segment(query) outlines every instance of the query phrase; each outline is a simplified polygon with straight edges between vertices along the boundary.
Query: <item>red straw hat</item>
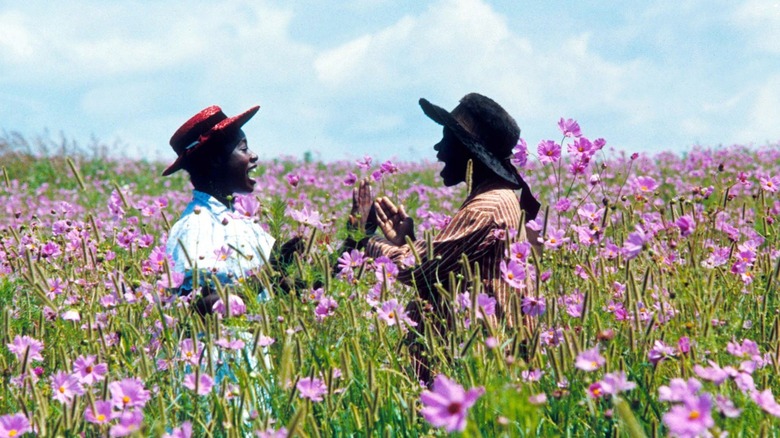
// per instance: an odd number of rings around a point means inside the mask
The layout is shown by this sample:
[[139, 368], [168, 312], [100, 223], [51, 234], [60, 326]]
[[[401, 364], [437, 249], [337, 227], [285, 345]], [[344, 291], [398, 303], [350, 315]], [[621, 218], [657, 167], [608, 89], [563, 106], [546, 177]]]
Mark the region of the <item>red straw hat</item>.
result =
[[162, 175], [166, 176], [181, 169], [185, 158], [196, 151], [217, 144], [214, 140], [221, 137], [219, 135], [240, 128], [253, 117], [260, 107], [255, 106], [240, 114], [229, 118], [224, 114], [219, 106], [213, 105], [202, 110], [187, 121], [174, 133], [170, 140], [171, 146], [178, 156], [172, 164], [166, 168]]

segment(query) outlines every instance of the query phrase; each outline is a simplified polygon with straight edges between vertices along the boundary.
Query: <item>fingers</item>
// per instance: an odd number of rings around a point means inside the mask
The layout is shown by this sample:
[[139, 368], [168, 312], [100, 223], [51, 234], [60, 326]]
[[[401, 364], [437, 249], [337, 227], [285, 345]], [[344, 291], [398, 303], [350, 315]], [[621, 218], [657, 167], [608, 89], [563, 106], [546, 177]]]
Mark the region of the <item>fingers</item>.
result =
[[399, 211], [398, 209], [389, 198], [385, 197], [381, 197], [379, 201], [381, 205], [385, 210], [388, 214], [389, 216], [393, 216], [397, 215]]

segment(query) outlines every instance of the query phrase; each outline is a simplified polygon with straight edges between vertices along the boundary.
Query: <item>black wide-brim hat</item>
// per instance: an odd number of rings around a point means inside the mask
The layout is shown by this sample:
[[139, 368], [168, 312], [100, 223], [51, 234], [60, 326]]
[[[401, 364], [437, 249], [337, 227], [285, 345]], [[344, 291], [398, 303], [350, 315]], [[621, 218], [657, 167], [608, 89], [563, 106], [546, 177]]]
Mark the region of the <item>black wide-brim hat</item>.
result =
[[[526, 220], [532, 220], [536, 217], [541, 205], [531, 192], [530, 188], [520, 175], [509, 159], [513, 150], [519, 139], [520, 130], [514, 119], [497, 103], [491, 99], [476, 93], [470, 93], [463, 98], [452, 113], [422, 98], [418, 101], [424, 113], [435, 122], [449, 129], [468, 150], [476, 158], [501, 178], [512, 184], [517, 189], [521, 189], [520, 203], [522, 209], [526, 211]], [[475, 131], [480, 133], [479, 137], [473, 134], [460, 123], [456, 117], [457, 114], [462, 114], [472, 120], [475, 126]]]
[[232, 117], [227, 117], [219, 106], [213, 105], [200, 111], [179, 127], [170, 140], [171, 147], [177, 154], [177, 159], [163, 171], [162, 176], [167, 176], [181, 169], [187, 156], [199, 151], [207, 150], [220, 142], [224, 138], [224, 134], [238, 130], [258, 112], [260, 106], [254, 106], [244, 112]]

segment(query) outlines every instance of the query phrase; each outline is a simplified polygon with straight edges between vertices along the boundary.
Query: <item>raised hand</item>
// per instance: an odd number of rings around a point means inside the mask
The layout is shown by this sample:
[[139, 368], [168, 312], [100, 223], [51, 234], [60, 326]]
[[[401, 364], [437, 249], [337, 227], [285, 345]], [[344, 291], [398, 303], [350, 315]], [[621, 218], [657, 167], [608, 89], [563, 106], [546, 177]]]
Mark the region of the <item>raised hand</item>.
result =
[[414, 226], [413, 219], [407, 215], [403, 206], [397, 207], [387, 197], [383, 197], [376, 200], [374, 204], [379, 227], [381, 228], [386, 238], [392, 243], [399, 246], [405, 244], [407, 235], [414, 241]]
[[368, 234], [372, 234], [376, 231], [377, 223], [371, 186], [368, 178], [364, 178], [360, 182], [357, 188], [353, 188], [353, 200], [348, 222], [348, 227], [362, 231]]

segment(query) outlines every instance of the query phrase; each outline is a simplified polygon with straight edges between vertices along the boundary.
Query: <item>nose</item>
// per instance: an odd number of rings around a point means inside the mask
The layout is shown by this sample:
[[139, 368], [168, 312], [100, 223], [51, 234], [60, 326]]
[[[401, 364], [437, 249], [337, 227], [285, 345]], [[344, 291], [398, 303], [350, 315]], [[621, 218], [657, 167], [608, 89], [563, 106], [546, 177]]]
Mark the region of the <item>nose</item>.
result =
[[252, 151], [250, 151], [250, 162], [255, 163], [253, 162], [257, 162], [259, 158], [257, 154]]

